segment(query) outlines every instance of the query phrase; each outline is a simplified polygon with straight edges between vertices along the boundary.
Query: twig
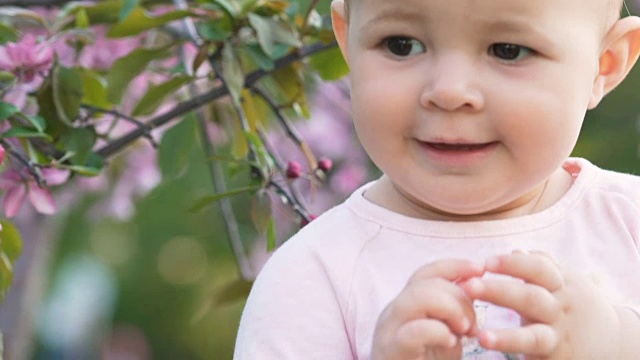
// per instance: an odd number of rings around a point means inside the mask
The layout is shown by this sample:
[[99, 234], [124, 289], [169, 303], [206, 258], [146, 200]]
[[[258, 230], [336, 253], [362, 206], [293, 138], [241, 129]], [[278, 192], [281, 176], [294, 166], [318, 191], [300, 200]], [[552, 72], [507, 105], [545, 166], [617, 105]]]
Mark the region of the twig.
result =
[[44, 188], [46, 185], [46, 180], [43, 178], [39, 168], [39, 165], [34, 163], [21, 153], [16, 150], [11, 144], [11, 143], [4, 139], [0, 139], [0, 143], [6, 150], [9, 154], [26, 167], [28, 171], [33, 177], [39, 187]]
[[[51, 7], [65, 5], [73, 0], [0, 0], [0, 6], [15, 6], [24, 8], [34, 6], [40, 6]], [[96, 2], [98, 1], [93, 1]]]
[[[247, 257], [242, 241], [238, 223], [231, 202], [227, 197], [219, 200], [219, 204], [227, 231], [230, 245], [241, 277], [246, 280], [250, 280], [255, 274], [250, 262]], [[208, 134], [205, 116], [200, 107], [197, 111], [198, 122], [200, 129], [200, 135], [205, 152], [208, 158], [212, 158], [216, 156], [216, 150]], [[208, 161], [209, 172], [212, 178], [214, 192], [226, 192], [227, 189], [222, 168], [220, 162], [214, 161]], [[187, 18], [183, 22], [187, 32], [195, 44], [199, 47], [203, 44], [191, 20]], [[189, 91], [192, 96], [197, 95], [198, 91], [192, 83], [189, 86]], [[186, 3], [181, 0], [174, 0], [176, 7], [181, 8], [186, 7]], [[182, 61], [184, 62], [184, 53], [181, 52]]]
[[[222, 97], [228, 95], [228, 90], [222, 86], [218, 86], [210, 91], [191, 99], [178, 104], [173, 108], [165, 113], [157, 116], [146, 123], [144, 129], [141, 128], [135, 129], [101, 148], [96, 152], [101, 156], [107, 158], [114, 155], [145, 134], [145, 132], [166, 124], [175, 119], [214, 100]], [[263, 77], [275, 70], [283, 67], [319, 52], [333, 48], [338, 45], [334, 42], [326, 44], [324, 43], [317, 43], [306, 47], [297, 52], [291, 53], [276, 61], [273, 70], [267, 71], [261, 69], [248, 74], [245, 79], [245, 87], [250, 87]]]
[[282, 186], [277, 183], [273, 181], [269, 181], [268, 186], [273, 188], [277, 194], [281, 197], [284, 203], [289, 205], [297, 214], [307, 222], [312, 221], [307, 211], [296, 202], [292, 197]]
[[250, 88], [252, 92], [257, 94], [265, 100], [276, 116], [279, 121], [281, 125], [285, 130], [289, 138], [291, 139], [299, 146], [303, 144], [303, 140], [285, 116], [282, 111], [281, 107], [277, 105], [273, 99], [264, 91], [259, 87], [253, 84]]
[[311, 15], [319, 2], [319, 0], [312, 0], [307, 9], [307, 11], [304, 17], [304, 21], [302, 26], [301, 29], [305, 30], [308, 25], [310, 18]]
[[83, 104], [82, 103], [81, 108], [88, 110], [92, 112], [92, 114], [99, 113], [109, 114], [121, 119], [125, 120], [134, 124], [145, 132], [141, 135], [148, 139], [150, 143], [155, 149], [159, 146], [153, 137], [150, 131], [145, 125], [144, 123], [132, 117], [126, 115], [115, 110], [99, 108], [91, 105]]
[[[272, 156], [277, 168], [278, 172], [285, 178], [286, 178], [285, 172], [286, 170], [284, 166], [280, 163], [279, 159], [274, 156], [275, 152], [268, 141], [264, 133], [265, 132], [258, 128], [258, 133], [264, 145], [267, 150]], [[292, 203], [296, 204], [300, 208], [304, 210], [304, 214], [309, 214], [301, 200], [296, 191], [296, 187], [293, 186], [292, 182], [287, 182], [287, 187], [291, 196], [292, 197], [288, 200]], [[309, 221], [309, 218], [301, 214], [305, 220]]]

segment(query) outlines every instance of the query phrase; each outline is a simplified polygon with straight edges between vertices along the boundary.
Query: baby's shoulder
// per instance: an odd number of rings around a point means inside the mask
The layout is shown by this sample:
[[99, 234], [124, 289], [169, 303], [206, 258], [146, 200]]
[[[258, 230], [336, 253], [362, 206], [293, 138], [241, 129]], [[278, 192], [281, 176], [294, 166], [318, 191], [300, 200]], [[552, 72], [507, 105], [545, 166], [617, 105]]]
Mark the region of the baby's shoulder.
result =
[[275, 283], [283, 285], [299, 287], [303, 284], [311, 283], [310, 287], [317, 289], [323, 286], [340, 295], [340, 300], [346, 296], [360, 255], [367, 243], [380, 230], [378, 226], [363, 219], [351, 211], [347, 205], [341, 204], [326, 212], [308, 224], [276, 250], [268, 260], [258, 276], [258, 283]]
[[601, 192], [608, 195], [609, 199], [618, 199], [622, 201], [629, 202], [640, 208], [640, 176], [636, 175], [608, 170], [601, 170], [594, 187], [596, 191]]
[[352, 211], [345, 202], [327, 211], [302, 228], [279, 248], [275, 253], [305, 253], [327, 259], [336, 257], [341, 258], [357, 255], [360, 250], [379, 230], [379, 225], [362, 218]]

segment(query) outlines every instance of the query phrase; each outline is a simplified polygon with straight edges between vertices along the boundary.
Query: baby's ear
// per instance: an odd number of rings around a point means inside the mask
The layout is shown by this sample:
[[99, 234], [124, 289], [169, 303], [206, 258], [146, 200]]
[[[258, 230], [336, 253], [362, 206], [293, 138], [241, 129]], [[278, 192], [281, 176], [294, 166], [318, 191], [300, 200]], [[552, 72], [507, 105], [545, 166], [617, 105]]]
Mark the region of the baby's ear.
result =
[[344, 0], [333, 0], [331, 4], [331, 11], [332, 25], [335, 36], [343, 56], [348, 63], [347, 49], [348, 31], [349, 25]]
[[600, 63], [599, 72], [595, 80], [589, 105], [589, 109], [593, 109], [597, 106], [604, 96], [617, 87], [625, 78], [631, 70], [638, 59], [640, 55], [640, 18], [633, 16], [629, 16], [618, 21], [611, 29], [605, 38], [605, 43], [606, 47], [600, 57]]

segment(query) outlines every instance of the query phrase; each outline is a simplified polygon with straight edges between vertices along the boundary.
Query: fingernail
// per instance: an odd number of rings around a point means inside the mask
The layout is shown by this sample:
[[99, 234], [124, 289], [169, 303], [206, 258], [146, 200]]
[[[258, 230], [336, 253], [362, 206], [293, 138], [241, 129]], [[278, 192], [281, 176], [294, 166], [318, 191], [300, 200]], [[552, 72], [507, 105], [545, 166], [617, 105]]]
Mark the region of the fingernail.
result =
[[449, 348], [453, 348], [456, 344], [457, 343], [457, 339], [456, 336], [452, 335], [451, 334], [448, 345]]
[[467, 318], [463, 318], [461, 322], [461, 324], [462, 332], [465, 333], [469, 330], [470, 326], [471, 325], [469, 320]]
[[484, 287], [483, 281], [477, 278], [473, 278], [468, 281], [467, 284], [472, 293], [479, 293], [483, 291]]
[[490, 347], [494, 347], [497, 341], [497, 337], [495, 333], [491, 331], [486, 331], [484, 335], [487, 343], [486, 345]]

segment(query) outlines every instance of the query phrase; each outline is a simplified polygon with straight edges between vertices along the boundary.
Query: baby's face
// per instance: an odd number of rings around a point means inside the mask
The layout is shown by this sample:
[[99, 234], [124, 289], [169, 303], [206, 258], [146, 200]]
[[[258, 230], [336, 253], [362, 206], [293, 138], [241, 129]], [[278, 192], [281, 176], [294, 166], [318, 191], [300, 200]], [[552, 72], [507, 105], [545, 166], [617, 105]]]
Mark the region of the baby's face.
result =
[[602, 15], [609, 10], [608, 1], [598, 0], [352, 0], [350, 5], [349, 28], [346, 53], [351, 69], [353, 117], [361, 141], [373, 160], [392, 181], [397, 192], [394, 196], [409, 198], [414, 205], [451, 214], [482, 214], [520, 204], [538, 190], [549, 176], [558, 170], [575, 145], [586, 110], [601, 100], [591, 93], [599, 68], [599, 60], [608, 21]]

